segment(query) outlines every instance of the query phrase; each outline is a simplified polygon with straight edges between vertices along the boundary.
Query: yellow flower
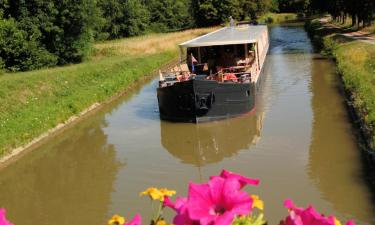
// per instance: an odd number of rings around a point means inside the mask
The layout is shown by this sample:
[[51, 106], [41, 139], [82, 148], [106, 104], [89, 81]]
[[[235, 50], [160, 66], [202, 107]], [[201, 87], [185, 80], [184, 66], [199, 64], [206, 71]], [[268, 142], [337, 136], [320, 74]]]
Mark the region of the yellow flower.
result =
[[116, 214], [114, 215], [113, 215], [111, 219], [108, 221], [108, 225], [123, 225], [125, 222], [125, 218], [120, 216]]
[[253, 201], [253, 208], [257, 208], [261, 210], [264, 210], [264, 202], [261, 200], [260, 200], [259, 196], [255, 195], [251, 195], [251, 197]]
[[157, 221], [156, 225], [169, 225], [164, 221], [166, 220], [161, 220]]
[[337, 225], [341, 225], [341, 222], [338, 220], [336, 220], [338, 219], [334, 217], [334, 224]]
[[161, 188], [160, 191], [164, 196], [169, 196], [170, 197], [176, 194], [176, 191], [174, 190], [170, 190], [166, 188]]
[[151, 187], [140, 193], [140, 196], [144, 196], [147, 195], [151, 197], [151, 199], [156, 200], [164, 201], [164, 194], [159, 190], [157, 188]]
[[156, 188], [152, 187], [151, 187], [140, 193], [140, 196], [144, 196], [147, 195], [151, 197], [151, 199], [156, 200], [164, 201], [164, 197], [167, 196], [172, 196], [177, 193], [175, 192], [177, 191], [167, 189], [165, 188], [160, 189], [160, 190]]

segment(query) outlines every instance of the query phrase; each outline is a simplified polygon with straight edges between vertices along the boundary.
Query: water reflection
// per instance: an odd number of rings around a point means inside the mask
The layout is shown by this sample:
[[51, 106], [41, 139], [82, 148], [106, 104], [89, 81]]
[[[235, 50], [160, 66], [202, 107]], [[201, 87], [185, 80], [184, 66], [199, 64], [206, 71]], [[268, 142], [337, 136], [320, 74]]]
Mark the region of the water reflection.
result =
[[31, 225], [48, 225], [52, 224], [67, 225], [96, 224], [105, 224], [105, 220], [111, 200], [111, 194], [115, 177], [121, 165], [115, 160], [115, 150], [113, 145], [107, 144], [107, 137], [103, 132], [102, 127], [107, 125], [100, 119], [94, 119], [85, 121], [55, 138], [36, 151], [32, 152], [20, 160], [1, 171], [0, 184], [0, 207], [5, 207], [8, 212], [9, 218], [14, 224]]
[[371, 198], [369, 191], [365, 184], [363, 179], [360, 150], [352, 130], [351, 124], [347, 122], [349, 119], [342, 96], [336, 93], [341, 90], [339, 79], [335, 73], [333, 62], [327, 60], [315, 59], [312, 64], [312, 74], [311, 89], [313, 94], [312, 99], [313, 120], [312, 131], [312, 138], [310, 147], [309, 162], [309, 174], [311, 178], [318, 187], [322, 194], [323, 198], [332, 203], [334, 209], [348, 219], [355, 216], [358, 219], [357, 224], [375, 224], [375, 218], [372, 217], [375, 210], [369, 202]]
[[306, 32], [303, 31], [302, 24], [290, 24], [287, 26], [273, 26], [270, 30], [270, 47], [269, 54], [284, 54], [282, 55], [288, 54], [305, 53], [309, 53], [312, 51], [312, 47], [308, 40]]
[[162, 121], [160, 125], [161, 133], [161, 143], [170, 154], [179, 159], [184, 163], [191, 164], [200, 167], [212, 163], [217, 163], [227, 157], [231, 157], [240, 150], [245, 149], [249, 149], [250, 145], [254, 144], [259, 140], [262, 127], [263, 117], [264, 113], [263, 112], [258, 115], [251, 114], [236, 118], [209, 123], [195, 124], [171, 123]]

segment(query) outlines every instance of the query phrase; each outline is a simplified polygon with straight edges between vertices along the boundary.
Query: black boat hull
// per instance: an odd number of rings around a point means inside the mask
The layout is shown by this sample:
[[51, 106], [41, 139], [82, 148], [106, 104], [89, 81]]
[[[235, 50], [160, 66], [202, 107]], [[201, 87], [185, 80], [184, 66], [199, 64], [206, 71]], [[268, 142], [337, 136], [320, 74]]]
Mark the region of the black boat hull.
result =
[[218, 83], [217, 81], [207, 80], [188, 80], [190, 81], [179, 82], [167, 87], [162, 87], [157, 89], [157, 94], [161, 119], [170, 121], [181, 122], [203, 122], [224, 119], [239, 116], [248, 113], [254, 108], [255, 100], [255, 93], [256, 89], [254, 83], [234, 83], [230, 82], [226, 83]]

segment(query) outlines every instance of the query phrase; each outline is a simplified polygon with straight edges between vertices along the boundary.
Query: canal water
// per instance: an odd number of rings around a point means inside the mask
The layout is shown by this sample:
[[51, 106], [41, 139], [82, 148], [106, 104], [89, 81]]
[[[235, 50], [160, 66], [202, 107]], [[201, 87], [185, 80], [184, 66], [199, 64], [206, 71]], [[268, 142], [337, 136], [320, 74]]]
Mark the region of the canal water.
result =
[[204, 182], [212, 175], [218, 175], [223, 168], [248, 176], [261, 179], [261, 186], [246, 188], [249, 192], [260, 195], [265, 202], [265, 213], [270, 225], [276, 224], [288, 213], [282, 204], [285, 198], [291, 198], [300, 206], [314, 205], [318, 210], [327, 214], [333, 213], [342, 220], [353, 218], [357, 224], [375, 224], [373, 194], [365, 182], [359, 147], [346, 110], [334, 64], [314, 53], [309, 39], [302, 26], [276, 26], [270, 28], [271, 45], [259, 86], [255, 113], [235, 119], [196, 125], [164, 122], [159, 120], [156, 92], [157, 79], [140, 85], [132, 93], [121, 98], [51, 138], [9, 166], [0, 170], [0, 207], [6, 207], [10, 220], [16, 225], [97, 225], [106, 224], [107, 219], [115, 212], [130, 218], [138, 211], [143, 215], [145, 225], [150, 212], [150, 199], [138, 197], [140, 192], [150, 186], [165, 187], [177, 190], [178, 195], [186, 195], [188, 182]]

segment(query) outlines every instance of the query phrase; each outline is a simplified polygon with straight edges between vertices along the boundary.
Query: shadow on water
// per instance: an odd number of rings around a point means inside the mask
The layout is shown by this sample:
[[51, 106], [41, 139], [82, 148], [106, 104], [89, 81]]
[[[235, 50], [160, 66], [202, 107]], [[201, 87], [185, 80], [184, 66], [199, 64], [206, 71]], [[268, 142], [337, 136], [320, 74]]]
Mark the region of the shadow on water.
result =
[[[312, 138], [310, 147], [309, 166], [310, 174], [315, 184], [319, 187], [325, 199], [336, 204], [332, 206], [349, 220], [355, 213], [356, 217], [364, 221], [372, 215], [374, 211], [373, 206], [366, 203], [371, 195], [363, 180], [364, 172], [361, 163], [361, 156], [355, 135], [351, 124], [345, 121], [351, 121], [345, 106], [345, 101], [340, 81], [337, 75], [332, 61], [328, 60], [312, 60], [312, 80], [310, 86], [313, 94], [312, 99], [313, 120], [312, 129]], [[375, 223], [375, 217], [371, 223]], [[369, 193], [368, 195], [363, 193]], [[358, 161], [358, 163], [353, 162]]]
[[[107, 125], [101, 120], [90, 120], [76, 126], [68, 131], [62, 136], [56, 137], [53, 142], [46, 143], [43, 148], [30, 153], [25, 157], [1, 171], [0, 184], [0, 204], [7, 209], [9, 218], [14, 224], [33, 225], [37, 224], [41, 225], [58, 224], [63, 225], [96, 224], [100, 223], [105, 224], [105, 219], [111, 200], [112, 185], [117, 172], [122, 165], [115, 160], [115, 150], [113, 145], [107, 144], [107, 137], [103, 132], [102, 127]], [[79, 216], [84, 212], [84, 216]]]
[[[371, 196], [373, 204], [375, 205], [375, 153], [371, 152], [369, 152], [368, 148], [369, 147], [364, 144], [360, 146], [363, 150], [362, 158], [362, 162], [364, 166], [364, 172], [363, 177], [371, 191]], [[358, 134], [359, 137], [362, 134]]]
[[220, 162], [227, 157], [231, 157], [241, 150], [250, 148], [250, 146], [256, 143], [260, 137], [260, 133], [262, 128], [263, 112], [259, 115], [247, 115], [242, 117], [209, 123], [195, 124], [171, 123], [162, 121], [160, 124], [161, 134], [161, 143], [170, 154], [179, 159], [183, 163], [191, 164], [200, 167], [208, 164]]
[[121, 162], [116, 159], [116, 147], [108, 142], [108, 135], [104, 133], [104, 128], [108, 126], [105, 116], [109, 116], [121, 106], [120, 104], [125, 102], [135, 95], [139, 94], [146, 82], [135, 83], [131, 93], [127, 93], [93, 113], [86, 116], [81, 120], [69, 126], [60, 133], [44, 141], [39, 145], [38, 149], [29, 151], [21, 158], [7, 167], [2, 168], [0, 179], [0, 206], [7, 209], [7, 216], [14, 224], [33, 225], [48, 225], [52, 224], [67, 225], [92, 224], [105, 224], [108, 217], [108, 213], [111, 203], [111, 197], [115, 179], [119, 170], [126, 166], [126, 162]]

